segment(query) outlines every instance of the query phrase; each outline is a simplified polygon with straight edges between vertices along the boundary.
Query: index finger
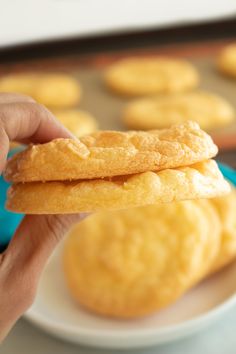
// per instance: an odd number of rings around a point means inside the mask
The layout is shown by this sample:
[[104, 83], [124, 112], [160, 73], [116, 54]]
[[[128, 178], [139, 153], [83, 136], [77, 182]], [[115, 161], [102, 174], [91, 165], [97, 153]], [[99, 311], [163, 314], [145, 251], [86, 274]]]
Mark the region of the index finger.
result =
[[56, 138], [74, 138], [74, 136], [55, 118], [51, 112], [41, 105], [33, 102], [9, 102], [0, 104], [0, 174], [3, 169], [6, 161], [6, 157], [9, 149], [9, 141], [15, 140], [26, 143], [30, 142], [37, 143], [42, 143], [47, 142]]

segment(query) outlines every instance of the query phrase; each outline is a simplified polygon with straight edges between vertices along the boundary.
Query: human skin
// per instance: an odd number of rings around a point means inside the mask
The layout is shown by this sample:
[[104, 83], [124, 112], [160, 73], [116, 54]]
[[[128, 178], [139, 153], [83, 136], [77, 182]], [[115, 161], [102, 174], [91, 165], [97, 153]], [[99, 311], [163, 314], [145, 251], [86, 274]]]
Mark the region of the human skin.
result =
[[[0, 254], [0, 342], [4, 339], [18, 318], [30, 307], [34, 300], [40, 276], [47, 260], [56, 246], [73, 223], [83, 219], [84, 214], [78, 214], [74, 215], [26, 215], [16, 231], [8, 247], [4, 252]], [[0, 175], [5, 167], [9, 146], [9, 141], [17, 141], [23, 143], [44, 143], [56, 138], [74, 138], [54, 117], [44, 106], [38, 104], [31, 98], [23, 95], [2, 93], [0, 95]]]

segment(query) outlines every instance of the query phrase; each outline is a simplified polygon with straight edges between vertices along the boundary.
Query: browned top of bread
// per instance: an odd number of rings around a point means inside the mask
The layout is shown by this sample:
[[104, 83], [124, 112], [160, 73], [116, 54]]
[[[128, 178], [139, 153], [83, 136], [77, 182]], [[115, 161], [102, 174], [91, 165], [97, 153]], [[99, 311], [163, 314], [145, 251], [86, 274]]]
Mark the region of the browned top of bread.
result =
[[210, 136], [200, 129], [197, 123], [189, 121], [183, 124], [175, 125], [168, 129], [145, 132], [127, 131], [129, 132], [107, 131], [99, 131], [81, 138], [80, 141], [69, 139], [57, 139], [45, 144], [29, 146], [26, 150], [17, 154], [8, 162], [4, 177], [9, 181], [16, 182], [51, 181], [89, 179], [108, 177], [138, 173], [149, 171], [156, 171], [168, 168], [172, 168], [190, 165], [214, 157], [218, 151]]

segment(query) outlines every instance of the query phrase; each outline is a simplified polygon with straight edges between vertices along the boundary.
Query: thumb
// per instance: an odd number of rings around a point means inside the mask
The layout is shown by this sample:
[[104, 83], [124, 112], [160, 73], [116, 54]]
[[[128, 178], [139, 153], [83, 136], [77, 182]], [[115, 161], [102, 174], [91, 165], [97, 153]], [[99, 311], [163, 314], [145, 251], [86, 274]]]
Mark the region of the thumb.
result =
[[6, 251], [5, 260], [9, 262], [9, 266], [13, 272], [15, 267], [17, 272], [26, 272], [37, 281], [49, 257], [56, 246], [73, 224], [82, 220], [87, 214], [72, 214], [70, 215], [29, 215], [25, 217], [16, 232]]

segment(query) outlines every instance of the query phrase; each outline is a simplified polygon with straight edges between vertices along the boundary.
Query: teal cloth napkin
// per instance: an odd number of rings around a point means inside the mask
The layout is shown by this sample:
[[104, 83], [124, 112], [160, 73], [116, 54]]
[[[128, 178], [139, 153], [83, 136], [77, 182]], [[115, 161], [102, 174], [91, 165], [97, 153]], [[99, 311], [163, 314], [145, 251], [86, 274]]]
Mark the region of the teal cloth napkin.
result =
[[[0, 251], [2, 251], [9, 242], [16, 229], [21, 221], [23, 217], [23, 215], [22, 214], [18, 214], [12, 213], [6, 210], [4, 207], [5, 202], [6, 198], [6, 193], [8, 188], [10, 184], [6, 182], [2, 176], [0, 176]], [[20, 150], [18, 149], [13, 149], [8, 155], [8, 157], [10, 157]]]

